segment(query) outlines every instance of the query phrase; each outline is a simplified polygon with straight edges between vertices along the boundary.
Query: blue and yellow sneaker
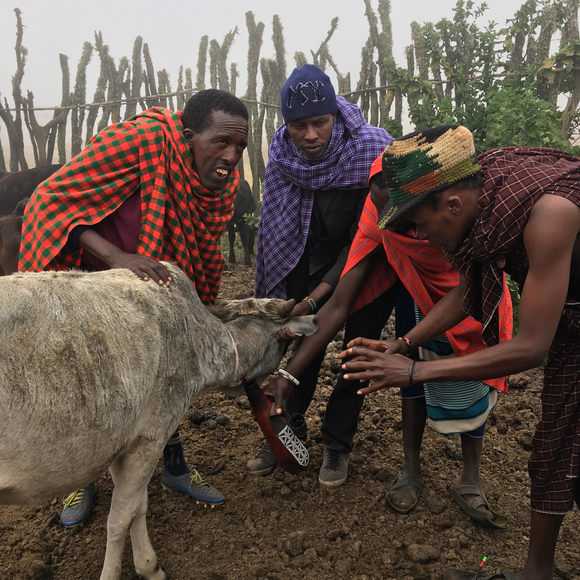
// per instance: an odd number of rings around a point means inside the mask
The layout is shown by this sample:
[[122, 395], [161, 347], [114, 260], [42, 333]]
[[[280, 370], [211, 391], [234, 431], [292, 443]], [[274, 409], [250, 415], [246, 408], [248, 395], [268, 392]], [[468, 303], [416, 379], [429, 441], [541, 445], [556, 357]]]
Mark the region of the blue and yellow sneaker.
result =
[[162, 485], [166, 488], [188, 496], [195, 500], [199, 504], [209, 505], [212, 508], [225, 502], [225, 499], [222, 493], [206, 481], [204, 477], [194, 468], [191, 473], [187, 473], [177, 476], [171, 474], [165, 469], [162, 476]]
[[67, 528], [74, 527], [83, 524], [90, 516], [94, 508], [96, 501], [96, 488], [94, 483], [90, 483], [87, 487], [74, 491], [66, 497], [63, 503], [64, 507], [60, 515], [60, 520], [62, 525]]

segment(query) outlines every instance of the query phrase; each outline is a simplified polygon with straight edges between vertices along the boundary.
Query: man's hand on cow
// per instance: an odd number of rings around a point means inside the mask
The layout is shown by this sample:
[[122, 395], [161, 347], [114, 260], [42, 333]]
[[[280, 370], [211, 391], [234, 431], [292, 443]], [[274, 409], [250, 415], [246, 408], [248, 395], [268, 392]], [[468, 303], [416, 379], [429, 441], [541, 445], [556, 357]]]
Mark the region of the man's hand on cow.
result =
[[167, 268], [160, 262], [152, 258], [138, 254], [134, 254], [123, 252], [119, 252], [110, 260], [109, 265], [112, 268], [122, 268], [129, 269], [141, 279], [145, 281], [152, 280], [162, 286], [169, 286], [172, 281], [171, 275]]
[[261, 386], [267, 396], [274, 401], [271, 413], [273, 415], [280, 415], [284, 413], [286, 402], [292, 392], [293, 386], [289, 381], [277, 375], [270, 375]]
[[341, 353], [341, 358], [346, 359], [341, 367], [344, 372], [344, 380], [361, 381], [369, 381], [368, 386], [356, 392], [360, 395], [366, 395], [386, 388], [407, 387], [412, 383], [412, 373], [415, 361], [399, 354], [394, 354], [363, 346], [353, 346]]

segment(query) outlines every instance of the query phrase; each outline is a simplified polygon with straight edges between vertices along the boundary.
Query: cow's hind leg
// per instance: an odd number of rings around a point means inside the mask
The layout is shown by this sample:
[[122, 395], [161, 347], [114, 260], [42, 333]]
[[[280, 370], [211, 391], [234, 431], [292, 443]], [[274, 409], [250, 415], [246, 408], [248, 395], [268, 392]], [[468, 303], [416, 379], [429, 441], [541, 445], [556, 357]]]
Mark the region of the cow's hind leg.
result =
[[233, 219], [228, 226], [229, 255], [229, 264], [236, 264], [235, 245], [236, 230], [236, 226]]
[[252, 225], [250, 228], [250, 239], [249, 244], [250, 252], [250, 256], [254, 256], [255, 254], [255, 244], [256, 228]]
[[251, 245], [252, 241], [251, 234], [251, 227], [248, 223], [243, 222], [239, 227], [240, 238], [242, 245], [244, 253], [244, 262], [247, 266], [251, 265]]
[[148, 580], [165, 580], [166, 576], [158, 564], [156, 555], [150, 542], [147, 532], [145, 518], [147, 507], [147, 487], [162, 450], [157, 445], [137, 448], [115, 460], [110, 469], [115, 486], [113, 492], [107, 526], [107, 545], [101, 580], [117, 580], [121, 577], [122, 555], [128, 531], [131, 529], [131, 536], [134, 549], [134, 559], [137, 572]]

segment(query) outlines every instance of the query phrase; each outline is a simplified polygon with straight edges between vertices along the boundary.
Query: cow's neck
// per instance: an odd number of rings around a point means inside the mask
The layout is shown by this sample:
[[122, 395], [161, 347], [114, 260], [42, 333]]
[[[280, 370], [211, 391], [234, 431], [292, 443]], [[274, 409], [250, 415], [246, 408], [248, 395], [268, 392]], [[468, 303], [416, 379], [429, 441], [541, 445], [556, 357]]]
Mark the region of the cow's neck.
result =
[[271, 369], [266, 368], [269, 362], [263, 359], [267, 350], [265, 342], [271, 340], [270, 333], [263, 327], [256, 325], [248, 324], [247, 321], [241, 326], [239, 319], [225, 325], [227, 329], [228, 337], [228, 345], [227, 354], [224, 355], [230, 363], [229, 367], [230, 371], [230, 385], [238, 384], [251, 374], [255, 372], [257, 366], [264, 367], [264, 372], [267, 374]]
[[[198, 373], [202, 380], [198, 384], [196, 391], [206, 388], [221, 388], [231, 386], [240, 383], [247, 373], [253, 369], [256, 363], [257, 349], [248, 347], [248, 343], [255, 343], [257, 337], [237, 327], [233, 322], [226, 324], [220, 322], [218, 327], [211, 328], [205, 335], [201, 343], [196, 344], [196, 337], [194, 337], [193, 351], [206, 353], [197, 361], [200, 366]], [[207, 341], [208, 334], [213, 337]]]

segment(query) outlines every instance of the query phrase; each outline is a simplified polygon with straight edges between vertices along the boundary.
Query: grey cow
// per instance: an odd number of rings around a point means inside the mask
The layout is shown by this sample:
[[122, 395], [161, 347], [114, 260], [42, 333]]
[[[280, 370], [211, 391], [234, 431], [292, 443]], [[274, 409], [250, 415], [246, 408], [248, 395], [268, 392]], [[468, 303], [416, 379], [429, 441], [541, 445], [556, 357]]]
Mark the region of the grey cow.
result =
[[223, 303], [214, 312], [231, 322], [225, 324], [202, 304], [186, 275], [176, 267], [168, 264], [174, 280], [169, 289], [140, 280], [126, 269], [92, 273], [72, 272], [25, 273], [0, 278], [0, 504], [40, 502], [87, 484], [109, 467], [115, 485], [108, 519], [107, 544], [101, 580], [120, 579], [123, 546], [130, 530], [136, 572], [148, 580], [162, 580], [166, 578], [149, 539], [146, 525], [147, 486], [164, 446], [188, 408], [193, 397], [209, 387], [233, 387], [244, 378], [250, 380], [267, 375], [279, 364], [290, 337], [312, 334], [316, 328], [312, 317], [287, 318], [294, 302], [253, 299]]

